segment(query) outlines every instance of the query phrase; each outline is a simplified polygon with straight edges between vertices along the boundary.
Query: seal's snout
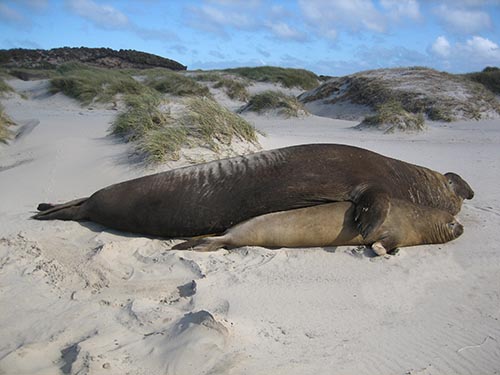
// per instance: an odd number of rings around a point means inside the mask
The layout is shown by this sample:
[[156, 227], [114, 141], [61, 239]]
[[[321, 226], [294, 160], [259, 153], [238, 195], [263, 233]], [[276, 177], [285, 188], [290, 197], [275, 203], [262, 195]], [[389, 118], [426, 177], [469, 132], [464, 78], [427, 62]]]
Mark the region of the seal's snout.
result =
[[457, 238], [463, 234], [464, 230], [463, 225], [457, 222], [457, 224], [456, 222], [453, 229], [453, 233], [455, 237], [456, 238]]
[[445, 173], [445, 177], [449, 180], [448, 181], [455, 193], [463, 199], [471, 200], [474, 196], [474, 192], [470, 185], [458, 175], [449, 171], [448, 173]]

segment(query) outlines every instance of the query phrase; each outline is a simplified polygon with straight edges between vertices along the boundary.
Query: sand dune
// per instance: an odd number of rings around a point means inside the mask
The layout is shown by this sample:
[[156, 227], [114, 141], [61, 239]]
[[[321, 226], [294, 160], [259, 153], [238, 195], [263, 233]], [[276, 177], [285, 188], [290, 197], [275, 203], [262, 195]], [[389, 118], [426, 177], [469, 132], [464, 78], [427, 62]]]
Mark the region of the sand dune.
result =
[[9, 82], [28, 99], [17, 96], [2, 100], [8, 114], [19, 124], [32, 124], [7, 146], [0, 146], [0, 339], [0, 374], [430, 374], [498, 374], [500, 370], [500, 292], [500, 254], [498, 250], [500, 219], [500, 122], [495, 120], [431, 125], [426, 133], [385, 135], [377, 132], [352, 130], [354, 122], [311, 116], [294, 120], [248, 114], [246, 118], [267, 135], [259, 140], [265, 149], [303, 143], [324, 142], [353, 144], [441, 171], [455, 171], [471, 183], [477, 196], [466, 203], [458, 217], [465, 227], [464, 235], [450, 244], [404, 248], [396, 256], [373, 258], [370, 251], [352, 247], [270, 250], [254, 246], [205, 254], [170, 250], [176, 240], [165, 241], [112, 231], [94, 224], [56, 221], [42, 222], [28, 219], [40, 201], [61, 202], [87, 195], [106, 185], [153, 172], [140, 165], [128, 163], [128, 147], [106, 134], [109, 123], [117, 112], [108, 108], [81, 108], [77, 103], [61, 95], [43, 95], [44, 82]]

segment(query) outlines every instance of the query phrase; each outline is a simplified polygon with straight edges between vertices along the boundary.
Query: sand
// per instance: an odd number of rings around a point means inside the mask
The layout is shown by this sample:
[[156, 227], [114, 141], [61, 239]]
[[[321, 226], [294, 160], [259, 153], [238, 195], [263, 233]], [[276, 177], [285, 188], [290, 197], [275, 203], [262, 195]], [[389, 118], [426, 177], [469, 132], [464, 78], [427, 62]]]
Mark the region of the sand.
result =
[[466, 203], [458, 217], [465, 227], [464, 235], [449, 244], [403, 248], [396, 256], [374, 258], [370, 250], [352, 247], [269, 250], [255, 246], [204, 254], [169, 250], [174, 243], [108, 230], [96, 224], [54, 221], [42, 222], [28, 219], [40, 201], [60, 202], [88, 195], [103, 186], [152, 172], [142, 165], [130, 163], [128, 146], [109, 136], [106, 130], [117, 111], [104, 107], [84, 108], [62, 95], [46, 96], [46, 82], [10, 81], [27, 99], [14, 96], [2, 100], [8, 114], [24, 127], [21, 135], [8, 146], [0, 146], [0, 374], [9, 374], [428, 374], [500, 374], [500, 233], [500, 121], [491, 121], [430, 124], [428, 132], [413, 134], [388, 134], [350, 129], [358, 123], [314, 116], [286, 120], [272, 116], [246, 115], [265, 135], [260, 140], [264, 149], [314, 142], [344, 143], [359, 146], [444, 172], [455, 171], [471, 183], [477, 195]]

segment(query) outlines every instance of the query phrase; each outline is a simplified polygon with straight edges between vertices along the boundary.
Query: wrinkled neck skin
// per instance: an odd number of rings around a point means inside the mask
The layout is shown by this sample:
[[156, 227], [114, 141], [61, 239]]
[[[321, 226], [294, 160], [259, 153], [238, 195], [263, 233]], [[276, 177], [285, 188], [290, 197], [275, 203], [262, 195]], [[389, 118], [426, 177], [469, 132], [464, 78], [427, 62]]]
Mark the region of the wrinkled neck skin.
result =
[[460, 210], [462, 205], [463, 199], [456, 194], [449, 185], [445, 176], [425, 168], [421, 167], [412, 173], [397, 173], [396, 179], [401, 182], [401, 186], [409, 186], [408, 191], [401, 191], [401, 195], [409, 197], [410, 201], [416, 204], [431, 207], [438, 208], [448, 212], [455, 216]]
[[415, 219], [413, 220], [414, 230], [415, 232], [414, 237], [418, 238], [417, 244], [431, 244], [446, 243], [456, 238], [453, 230], [448, 227], [448, 224], [453, 221], [453, 217], [449, 213], [436, 209], [431, 208], [423, 209], [416, 207], [414, 213]]

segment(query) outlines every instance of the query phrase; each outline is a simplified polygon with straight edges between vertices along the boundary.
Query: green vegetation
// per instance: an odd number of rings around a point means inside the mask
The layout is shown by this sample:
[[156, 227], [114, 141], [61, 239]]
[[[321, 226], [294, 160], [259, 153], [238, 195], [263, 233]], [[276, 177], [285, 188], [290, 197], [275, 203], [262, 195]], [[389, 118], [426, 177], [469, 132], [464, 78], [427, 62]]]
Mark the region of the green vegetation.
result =
[[487, 67], [481, 72], [466, 74], [465, 76], [470, 79], [483, 85], [488, 89], [494, 93], [498, 95], [500, 94], [500, 68], [496, 67]]
[[14, 125], [14, 123], [7, 115], [4, 110], [3, 106], [0, 103], [0, 142], [5, 143], [6, 143], [8, 139], [9, 139], [11, 134], [8, 128], [9, 126]]
[[376, 114], [372, 116], [367, 116], [359, 126], [361, 128], [371, 127], [382, 128], [387, 133], [391, 133], [397, 130], [402, 131], [420, 131], [425, 129], [425, 123], [423, 113], [416, 114], [406, 111], [399, 101], [392, 100], [380, 105], [376, 109]]
[[225, 93], [227, 94], [229, 98], [237, 100], [244, 101], [248, 100], [249, 96], [249, 92], [246, 88], [247, 84], [238, 80], [225, 77], [223, 77], [218, 80], [214, 86], [216, 88], [224, 88]]
[[230, 145], [234, 138], [254, 143], [258, 141], [255, 128], [241, 117], [225, 108], [221, 106], [215, 101], [205, 98], [194, 98], [189, 101], [187, 106], [188, 112], [181, 120], [182, 124], [188, 129], [189, 135], [193, 137], [197, 145], [207, 147], [213, 151], [218, 152], [221, 145]]
[[223, 88], [228, 97], [235, 100], [246, 101], [248, 100], [249, 96], [248, 90], [246, 88], [249, 84], [246, 80], [238, 79], [234, 78], [229, 75], [222, 72], [214, 71], [203, 73], [198, 73], [192, 77], [197, 81], [210, 82], [214, 82], [214, 88]]
[[261, 67], [257, 67], [251, 68], [247, 67], [230, 69], [226, 69], [225, 72], [236, 74], [248, 79], [261, 82], [278, 83], [288, 88], [296, 87], [308, 90], [315, 88], [319, 85], [319, 78], [313, 73], [309, 71], [301, 69], [284, 68], [268, 66]]
[[287, 95], [279, 91], [265, 91], [251, 97], [249, 103], [240, 111], [254, 111], [260, 113], [271, 110], [276, 110], [278, 113], [287, 117], [297, 117], [303, 114], [307, 113], [303, 105], [295, 96]]
[[59, 91], [70, 97], [74, 98], [87, 105], [94, 101], [101, 102], [110, 102], [118, 94], [133, 94], [138, 95], [144, 92], [144, 85], [138, 82], [131, 77], [120, 71], [89, 67], [78, 63], [69, 63], [61, 66], [57, 69], [58, 77], [51, 79], [51, 91], [54, 93]]
[[220, 151], [220, 145], [230, 145], [235, 138], [253, 142], [257, 141], [255, 130], [252, 126], [240, 117], [221, 106], [210, 98], [192, 98], [188, 100], [186, 112], [181, 118], [176, 120], [160, 108], [164, 102], [156, 91], [151, 90], [147, 93], [139, 96], [130, 95], [125, 97], [127, 107], [125, 111], [118, 115], [111, 128], [112, 133], [123, 137], [128, 141], [135, 141], [139, 152], [145, 155], [149, 162], [159, 162], [167, 160], [179, 160], [181, 147], [192, 147], [199, 146], [206, 147], [215, 152]]
[[148, 86], [162, 93], [180, 96], [205, 96], [209, 97], [210, 95], [209, 89], [205, 86], [200, 84], [193, 78], [165, 69], [154, 69], [148, 72], [147, 77], [144, 83]]

